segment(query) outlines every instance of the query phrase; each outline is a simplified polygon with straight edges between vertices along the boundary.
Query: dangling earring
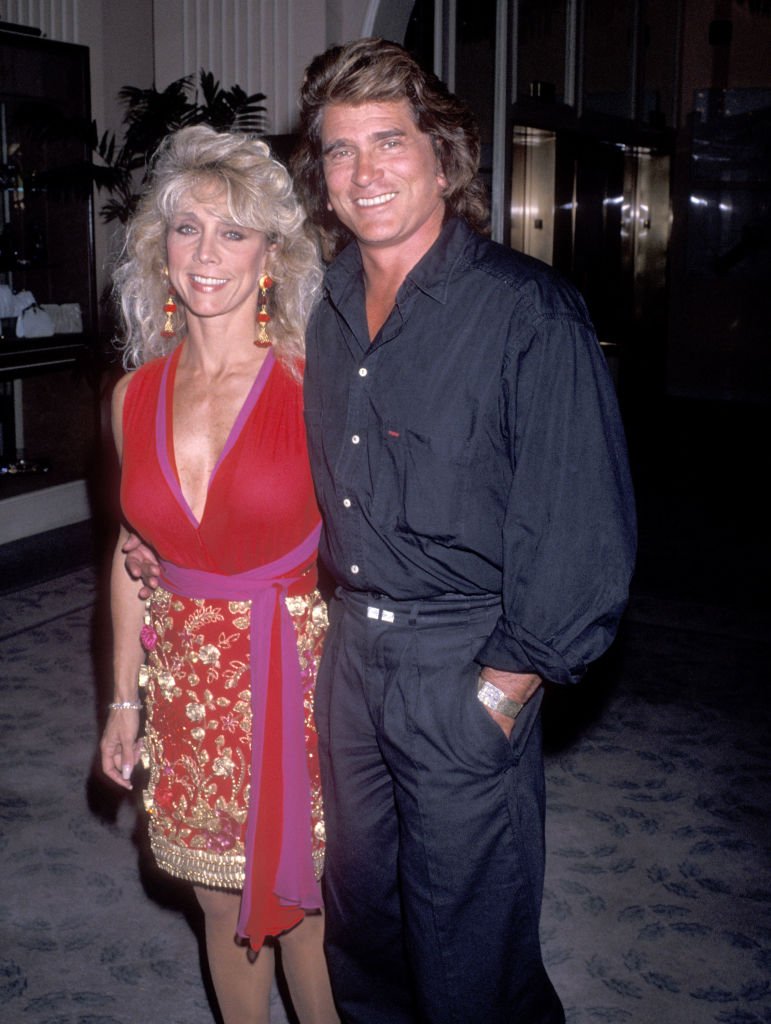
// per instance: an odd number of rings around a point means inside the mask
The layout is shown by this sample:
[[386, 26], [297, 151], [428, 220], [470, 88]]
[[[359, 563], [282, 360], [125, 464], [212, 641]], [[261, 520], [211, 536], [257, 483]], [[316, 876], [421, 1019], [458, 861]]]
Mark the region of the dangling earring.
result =
[[271, 317], [267, 310], [267, 291], [273, 287], [273, 280], [266, 274], [261, 274], [258, 281], [260, 291], [258, 302], [257, 327], [258, 327], [257, 336], [254, 341], [254, 345], [259, 348], [266, 348], [270, 347], [272, 343], [267, 331], [267, 324], [271, 321]]
[[[175, 330], [173, 318], [178, 309], [175, 300], [175, 295], [172, 287], [169, 283], [168, 290], [168, 296], [163, 308], [166, 319], [160, 335], [164, 338], [171, 338], [175, 336]], [[164, 272], [167, 279], [168, 277], [168, 268]]]

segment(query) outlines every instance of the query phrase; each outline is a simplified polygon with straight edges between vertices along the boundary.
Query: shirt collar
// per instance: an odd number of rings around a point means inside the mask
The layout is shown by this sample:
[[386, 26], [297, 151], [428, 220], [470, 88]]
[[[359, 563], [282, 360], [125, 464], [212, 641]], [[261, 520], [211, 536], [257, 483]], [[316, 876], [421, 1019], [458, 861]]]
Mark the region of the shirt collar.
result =
[[467, 223], [460, 218], [452, 217], [445, 222], [439, 237], [430, 249], [408, 274], [406, 279], [428, 296], [443, 304], [447, 301], [447, 296], [456, 266], [474, 233]]
[[[452, 217], [445, 222], [438, 238], [429, 250], [407, 275], [406, 280], [425, 294], [442, 304], [446, 301], [451, 279], [455, 268], [470, 240], [476, 236], [473, 230], [460, 218]], [[353, 287], [361, 288], [361, 256], [356, 242], [351, 242], [336, 258], [327, 270], [325, 285], [335, 305], [341, 306]]]

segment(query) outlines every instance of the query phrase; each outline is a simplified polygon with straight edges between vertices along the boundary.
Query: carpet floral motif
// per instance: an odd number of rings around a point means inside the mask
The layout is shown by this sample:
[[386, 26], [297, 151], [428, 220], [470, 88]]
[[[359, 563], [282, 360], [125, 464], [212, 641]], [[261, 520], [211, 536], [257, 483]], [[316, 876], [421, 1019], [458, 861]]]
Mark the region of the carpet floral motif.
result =
[[[545, 715], [547, 755], [548, 855], [542, 931], [547, 966], [566, 1007], [568, 1024], [771, 1024], [771, 889], [768, 818], [769, 786], [767, 668], [771, 644], [764, 632], [704, 611], [633, 602], [614, 655], [578, 688], [548, 693]], [[93, 769], [99, 726], [103, 622], [94, 573], [84, 570], [0, 599], [0, 780], [0, 1015], [6, 1024], [125, 1024], [162, 1020], [166, 1024], [212, 1024], [212, 1014], [200, 968], [197, 912], [186, 894], [157, 873], [147, 850], [138, 788], [127, 800], [107, 789]], [[277, 993], [272, 1008], [274, 1024], [287, 1020]]]

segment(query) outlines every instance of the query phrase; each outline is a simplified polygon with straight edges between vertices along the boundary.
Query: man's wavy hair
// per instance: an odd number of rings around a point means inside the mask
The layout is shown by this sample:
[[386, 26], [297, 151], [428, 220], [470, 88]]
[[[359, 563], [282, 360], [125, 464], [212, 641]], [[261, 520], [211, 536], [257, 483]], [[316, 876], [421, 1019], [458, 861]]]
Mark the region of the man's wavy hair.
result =
[[397, 44], [377, 38], [365, 38], [329, 49], [309, 63], [300, 94], [300, 142], [291, 162], [296, 188], [311, 221], [321, 231], [327, 255], [335, 255], [354, 237], [328, 209], [328, 196], [323, 172], [321, 130], [322, 114], [326, 105], [336, 103], [355, 105], [373, 102], [408, 100], [418, 129], [430, 137], [447, 183], [444, 194], [447, 215], [461, 217], [477, 230], [487, 234], [489, 222], [489, 204], [486, 189], [478, 174], [480, 151], [479, 131], [470, 110], [432, 73], [422, 69], [406, 50]]
[[128, 369], [170, 352], [184, 335], [186, 324], [184, 305], [178, 301], [175, 322], [176, 337], [169, 339], [162, 336], [168, 281], [165, 275], [167, 230], [182, 202], [190, 196], [222, 199], [234, 223], [263, 232], [272, 244], [267, 269], [275, 284], [269, 293], [270, 329], [276, 357], [297, 376], [304, 356], [304, 338], [308, 317], [319, 294], [322, 276], [318, 248], [286, 168], [272, 156], [266, 143], [245, 133], [221, 132], [199, 124], [168, 135], [155, 154], [150, 182], [128, 227], [123, 252], [113, 276], [114, 293], [122, 314], [124, 333], [118, 344], [123, 350], [123, 363]]

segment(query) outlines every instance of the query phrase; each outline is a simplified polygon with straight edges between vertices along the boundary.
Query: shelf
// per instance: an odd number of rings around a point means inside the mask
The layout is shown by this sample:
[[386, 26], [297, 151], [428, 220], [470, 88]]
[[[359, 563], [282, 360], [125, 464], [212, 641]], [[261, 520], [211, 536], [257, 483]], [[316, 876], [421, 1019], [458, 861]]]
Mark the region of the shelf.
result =
[[77, 363], [92, 350], [91, 339], [83, 334], [72, 334], [32, 339], [8, 339], [0, 342], [0, 380], [24, 376], [31, 372], [56, 369]]

